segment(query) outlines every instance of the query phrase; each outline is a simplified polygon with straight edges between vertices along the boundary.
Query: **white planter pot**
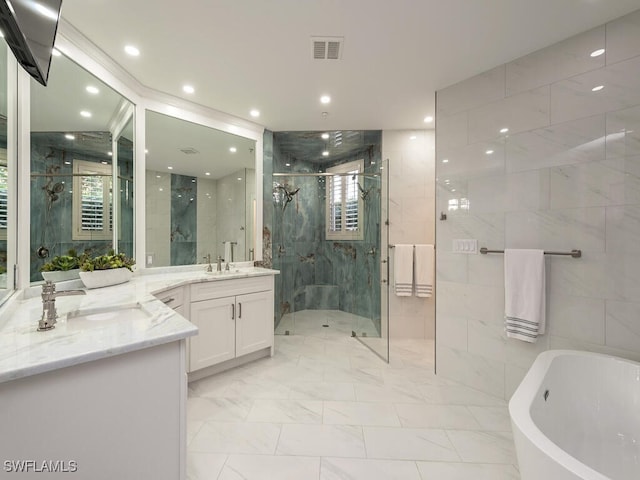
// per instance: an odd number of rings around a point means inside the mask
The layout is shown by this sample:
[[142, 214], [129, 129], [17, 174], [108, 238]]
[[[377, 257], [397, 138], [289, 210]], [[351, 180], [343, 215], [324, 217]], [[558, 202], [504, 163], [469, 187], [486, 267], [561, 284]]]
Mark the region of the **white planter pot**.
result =
[[42, 276], [45, 281], [59, 282], [64, 281], [76, 279], [80, 278], [79, 275], [80, 269], [73, 269], [66, 271], [57, 271], [41, 272]]
[[128, 268], [117, 268], [116, 269], [100, 270], [96, 270], [92, 272], [80, 272], [80, 277], [85, 286], [90, 289], [104, 287], [124, 283], [129, 281], [133, 274]]

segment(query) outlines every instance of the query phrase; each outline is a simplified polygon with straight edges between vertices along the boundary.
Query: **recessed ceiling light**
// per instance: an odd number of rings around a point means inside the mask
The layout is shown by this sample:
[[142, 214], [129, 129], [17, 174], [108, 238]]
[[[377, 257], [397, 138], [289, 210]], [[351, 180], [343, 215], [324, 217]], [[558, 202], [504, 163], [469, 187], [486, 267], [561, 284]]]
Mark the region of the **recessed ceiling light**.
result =
[[195, 91], [194, 87], [190, 85], [184, 85], [182, 88], [185, 93], [189, 94], [193, 94]]
[[88, 118], [92, 117], [92, 116], [91, 112], [83, 110], [83, 111], [80, 112], [80, 115], [86, 118]]
[[107, 165], [109, 163], [107, 161], [103, 161], [101, 162], [103, 165]]
[[485, 153], [488, 155], [490, 155], [494, 153], [494, 150], [487, 150]]
[[599, 85], [592, 88], [593, 93], [594, 92], [600, 91], [604, 89], [604, 85]]
[[162, 192], [163, 190], [163, 188], [159, 188], [159, 191]]
[[230, 147], [229, 150], [232, 153], [236, 153], [237, 149], [236, 147]]
[[509, 128], [505, 128], [507, 127], [500, 129], [500, 133], [507, 133], [509, 130]]
[[417, 137], [416, 135], [411, 135], [410, 138], [410, 140], [414, 140], [418, 138]]
[[99, 89], [97, 87], [90, 85], [86, 87], [86, 91], [89, 93], [94, 95], [99, 93]]
[[256, 118], [260, 116], [260, 111], [256, 109], [252, 109], [250, 112], [250, 115], [255, 118]]
[[134, 46], [130, 45], [126, 45], [124, 49], [126, 53], [130, 55], [131, 56], [138, 56], [141, 54], [140, 53], [139, 49]]
[[[57, 49], [53, 48], [51, 54], [52, 52], [52, 55], [57, 57], [61, 56], [60, 50], [59, 52]], [[0, 35], [1, 36], [3, 36], [4, 35]], [[0, 33], [1, 34], [1, 31]]]
[[75, 138], [76, 137], [72, 134], [65, 134], [65, 138], [69, 140], [74, 140]]
[[156, 178], [161, 178], [161, 175], [156, 175]]
[[206, 177], [207, 176], [210, 176], [212, 174], [209, 172], [205, 172]]
[[444, 159], [443, 158], [442, 163], [447, 163], [450, 161], [448, 159]]
[[109, 151], [108, 154], [110, 156], [114, 155], [113, 154], [113, 152]]
[[327, 140], [325, 139], [329, 139], [330, 136], [329, 133], [323, 133], [321, 136], [321, 138]]
[[145, 149], [145, 154], [148, 154], [149, 153], [148, 149]]
[[171, 166], [166, 167], [170, 170], [173, 170], [173, 167]]
[[285, 163], [286, 168], [287, 167], [290, 167], [292, 165], [289, 163]]
[[196, 179], [192, 179], [191, 182], [194, 183], [196, 182]]
[[242, 177], [237, 177], [237, 180], [240, 181], [242, 180]]
[[597, 57], [605, 53], [605, 49], [603, 48], [599, 49], [598, 49], [592, 52], [591, 52], [590, 56], [593, 57]]
[[325, 156], [329, 156], [329, 152], [325, 150], [325, 151], [322, 152], [322, 155]]
[[427, 116], [424, 119], [424, 121], [425, 123], [429, 123], [433, 122], [434, 118], [433, 116]]
[[457, 190], [455, 189], [451, 189], [451, 192], [455, 192]]
[[65, 161], [64, 164], [67, 165], [71, 165], [71, 162], [69, 161]]
[[331, 102], [331, 97], [328, 95], [324, 95], [320, 97], [320, 102], [323, 104], [327, 104]]
[[450, 184], [450, 180], [446, 179], [448, 180], [445, 180], [445, 184]]

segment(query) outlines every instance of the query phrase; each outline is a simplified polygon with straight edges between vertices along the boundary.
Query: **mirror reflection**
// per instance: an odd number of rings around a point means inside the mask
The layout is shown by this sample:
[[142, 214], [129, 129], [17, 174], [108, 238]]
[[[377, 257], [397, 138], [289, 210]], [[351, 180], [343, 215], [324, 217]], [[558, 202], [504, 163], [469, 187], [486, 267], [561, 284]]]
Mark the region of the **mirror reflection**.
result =
[[255, 229], [255, 141], [150, 111], [146, 111], [146, 267], [185, 265], [202, 263], [209, 254], [213, 263], [219, 255], [224, 261], [235, 262], [253, 260], [255, 251], [253, 242]]
[[[54, 280], [68, 279], [64, 271], [73, 270], [73, 262], [63, 257], [86, 252], [92, 255], [101, 255], [112, 249], [121, 249], [128, 255], [133, 255], [133, 107], [131, 103], [105, 84], [64, 56], [55, 56], [52, 60], [48, 87], [44, 87], [31, 80], [31, 282], [42, 281], [42, 269], [57, 271]], [[69, 272], [69, 278], [74, 278], [78, 272]]]
[[7, 97], [7, 81], [8, 63], [7, 46], [4, 42], [0, 42], [0, 300], [4, 297], [7, 292], [7, 276], [8, 254], [7, 242], [8, 226], [8, 176], [7, 153], [7, 114], [8, 110]]

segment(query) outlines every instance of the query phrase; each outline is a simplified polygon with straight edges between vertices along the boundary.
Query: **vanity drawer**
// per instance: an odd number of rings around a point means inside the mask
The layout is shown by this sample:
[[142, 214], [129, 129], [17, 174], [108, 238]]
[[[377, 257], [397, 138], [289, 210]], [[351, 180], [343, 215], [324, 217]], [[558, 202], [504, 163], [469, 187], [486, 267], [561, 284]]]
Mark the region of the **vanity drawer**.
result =
[[227, 297], [269, 290], [273, 290], [273, 275], [264, 276], [249, 278], [214, 281], [191, 284], [190, 288], [191, 302]]
[[171, 308], [174, 309], [180, 306], [184, 303], [184, 286], [175, 288], [156, 293], [155, 296], [161, 301]]

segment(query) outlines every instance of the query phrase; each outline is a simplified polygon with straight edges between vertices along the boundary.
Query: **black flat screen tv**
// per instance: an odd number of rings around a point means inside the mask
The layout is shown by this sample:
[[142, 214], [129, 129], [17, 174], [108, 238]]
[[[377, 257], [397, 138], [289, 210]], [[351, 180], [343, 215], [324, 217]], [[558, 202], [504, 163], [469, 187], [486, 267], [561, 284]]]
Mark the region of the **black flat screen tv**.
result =
[[59, 20], [62, 0], [0, 0], [0, 27], [7, 43], [13, 52], [17, 60], [26, 71], [43, 86], [47, 85], [52, 53]]

